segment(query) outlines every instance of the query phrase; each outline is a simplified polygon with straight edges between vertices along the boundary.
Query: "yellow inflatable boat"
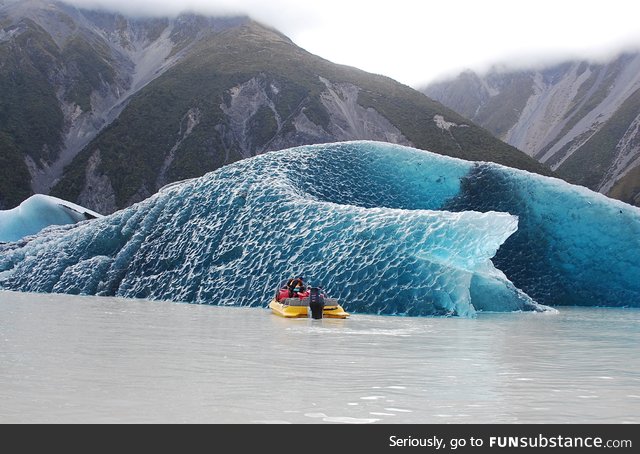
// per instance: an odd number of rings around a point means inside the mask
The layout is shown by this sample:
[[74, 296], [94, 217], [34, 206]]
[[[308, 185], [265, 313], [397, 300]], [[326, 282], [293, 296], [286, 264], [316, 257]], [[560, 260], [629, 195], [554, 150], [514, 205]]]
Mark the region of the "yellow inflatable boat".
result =
[[[306, 302], [297, 298], [290, 298], [278, 303], [275, 298], [270, 302], [269, 307], [274, 314], [287, 318], [308, 318], [310, 313], [309, 301]], [[317, 318], [335, 318], [344, 319], [351, 315], [344, 310], [337, 302], [335, 305], [325, 306], [322, 309], [322, 317]]]
[[270, 301], [269, 307], [274, 314], [287, 318], [307, 318], [310, 316], [315, 319], [328, 318], [332, 318], [345, 319], [350, 315], [338, 304], [338, 300], [334, 298], [328, 298], [323, 295], [320, 288], [316, 287], [311, 287], [308, 291], [302, 294], [298, 297], [288, 298], [288, 289], [284, 288], [280, 288], [271, 302]]

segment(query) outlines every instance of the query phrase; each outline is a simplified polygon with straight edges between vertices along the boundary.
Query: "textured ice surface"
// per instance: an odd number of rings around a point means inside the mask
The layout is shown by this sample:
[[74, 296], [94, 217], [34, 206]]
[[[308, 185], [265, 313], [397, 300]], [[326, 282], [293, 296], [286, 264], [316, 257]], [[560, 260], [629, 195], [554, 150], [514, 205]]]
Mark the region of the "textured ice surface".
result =
[[374, 142], [353, 142], [295, 148], [241, 161], [198, 179], [173, 185], [140, 204], [95, 221], [46, 232], [21, 243], [0, 246], [0, 287], [26, 291], [80, 293], [182, 301], [213, 304], [265, 306], [279, 281], [294, 273], [304, 273], [311, 284], [321, 284], [350, 311], [410, 315], [473, 315], [476, 310], [541, 310], [519, 287], [539, 302], [550, 304], [640, 305], [640, 275], [638, 257], [640, 234], [640, 210], [564, 182], [491, 164], [466, 162], [410, 148]]
[[37, 194], [24, 201], [20, 206], [13, 209], [0, 212], [0, 242], [9, 242], [16, 241], [28, 235], [32, 235], [49, 226], [71, 224], [101, 216], [100, 214], [66, 201], [45, 195]]
[[492, 261], [512, 282], [539, 303], [557, 305], [640, 306], [640, 209], [611, 199], [582, 187], [571, 185], [559, 179], [550, 178], [489, 163], [473, 163], [388, 144], [359, 143], [351, 153], [343, 144], [330, 152], [331, 159], [315, 159], [306, 164], [315, 181], [297, 181], [300, 188], [322, 200], [342, 204], [355, 204], [361, 206], [455, 211], [508, 212], [519, 217], [518, 231], [507, 240]]
[[506, 213], [439, 212], [422, 209], [441, 204], [455, 193], [464, 170], [442, 177], [448, 162], [440, 157], [410, 149], [365, 142], [338, 145], [307, 147], [272, 153], [230, 165], [202, 178], [170, 186], [148, 200], [113, 215], [61, 231], [47, 231], [28, 241], [3, 246], [0, 262], [0, 287], [27, 291], [95, 294], [231, 305], [266, 305], [278, 282], [289, 275], [302, 272], [311, 283], [322, 284], [330, 295], [338, 297], [347, 309], [360, 312], [418, 315], [473, 315], [477, 309], [508, 310], [538, 310], [542, 309], [517, 289], [490, 262], [501, 244], [517, 229], [517, 218]]
[[456, 197], [444, 204], [442, 208], [455, 211], [472, 209], [481, 211], [490, 210], [508, 212], [519, 217], [519, 231], [508, 239], [498, 252], [492, 263], [506, 274], [513, 283], [539, 303], [557, 305], [624, 306], [640, 307], [640, 209], [611, 199], [582, 187], [570, 185], [560, 180], [508, 169], [495, 165], [481, 164], [473, 167], [462, 180], [462, 189]]

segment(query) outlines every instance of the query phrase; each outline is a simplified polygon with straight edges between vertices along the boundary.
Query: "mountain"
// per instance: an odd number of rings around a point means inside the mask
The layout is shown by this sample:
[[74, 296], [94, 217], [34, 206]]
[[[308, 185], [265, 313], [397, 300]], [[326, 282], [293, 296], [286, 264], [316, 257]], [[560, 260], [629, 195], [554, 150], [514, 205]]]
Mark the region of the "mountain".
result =
[[107, 125], [117, 118], [134, 94], [182, 58], [200, 38], [202, 29], [219, 30], [245, 22], [247, 18], [231, 18], [221, 19], [186, 16], [175, 19], [126, 19], [119, 15], [104, 12], [82, 11], [63, 3], [38, 0], [26, 0], [0, 5], [0, 162], [0, 208], [14, 206], [33, 192], [48, 193], [53, 185], [63, 174], [64, 167]]
[[486, 128], [497, 136], [553, 168], [560, 177], [630, 203], [640, 206], [640, 52], [621, 54], [607, 62], [571, 61], [531, 70], [509, 70], [497, 67], [482, 75], [469, 71], [464, 72], [455, 78], [434, 83], [426, 87], [423, 92]]
[[492, 161], [548, 175], [549, 169], [459, 115], [414, 90], [388, 78], [337, 65], [302, 50], [281, 33], [244, 17], [218, 19], [186, 14], [173, 19], [130, 18], [105, 12], [81, 10], [55, 1], [32, 0], [7, 4], [0, 9], [0, 145], [1, 154], [0, 204], [11, 208], [33, 192], [48, 193], [105, 214], [142, 200], [169, 182], [198, 176], [232, 162], [261, 153], [297, 145], [358, 139], [380, 140], [409, 145], [467, 159]]

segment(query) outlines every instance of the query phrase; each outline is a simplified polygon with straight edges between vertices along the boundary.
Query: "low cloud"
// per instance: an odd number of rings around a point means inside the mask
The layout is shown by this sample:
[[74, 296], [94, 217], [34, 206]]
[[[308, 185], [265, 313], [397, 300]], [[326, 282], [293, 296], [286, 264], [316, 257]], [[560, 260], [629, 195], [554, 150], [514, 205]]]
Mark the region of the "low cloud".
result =
[[272, 0], [267, 2], [263, 0], [121, 0], [61, 0], [67, 3], [78, 7], [90, 9], [100, 9], [132, 16], [143, 17], [174, 17], [183, 13], [195, 13], [214, 16], [245, 15], [286, 32], [290, 32], [315, 25], [317, 15], [313, 8], [306, 7], [305, 3], [294, 0]]
[[202, 0], [132, 0], [62, 0], [65, 2], [81, 8], [92, 9], [100, 9], [115, 12], [119, 12], [126, 15], [137, 16], [175, 16], [184, 12], [196, 12], [214, 15], [223, 15], [240, 13], [241, 9], [237, 8], [237, 2], [229, 1], [218, 1], [214, 2]]
[[521, 66], [570, 58], [603, 59], [625, 49], [638, 48], [640, 41], [637, 19], [640, 15], [640, 3], [627, 0], [608, 0], [605, 8], [599, 0], [522, 0], [517, 2], [504, 0], [458, 0], [454, 2], [435, 2], [420, 0], [371, 0], [367, 2], [331, 0], [63, 0], [74, 5], [87, 8], [100, 8], [136, 16], [175, 16], [186, 11], [210, 15], [246, 15], [281, 31], [306, 50], [338, 63], [355, 66], [367, 71], [386, 75], [413, 86], [419, 86], [439, 76], [468, 68], [476, 70], [490, 68], [494, 63]]

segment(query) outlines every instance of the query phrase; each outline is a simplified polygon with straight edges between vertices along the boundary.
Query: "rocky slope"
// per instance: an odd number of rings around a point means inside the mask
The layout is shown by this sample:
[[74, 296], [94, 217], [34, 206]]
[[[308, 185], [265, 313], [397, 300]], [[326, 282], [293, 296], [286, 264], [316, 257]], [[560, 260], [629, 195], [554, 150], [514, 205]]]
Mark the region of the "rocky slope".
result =
[[305, 144], [366, 139], [400, 143], [470, 160], [487, 160], [546, 174], [549, 169], [447, 108], [412, 89], [390, 79], [332, 63], [304, 51], [279, 32], [245, 18], [208, 18], [186, 14], [175, 19], [134, 19], [115, 14], [74, 9], [62, 3], [33, 0], [5, 5], [0, 10], [0, 62], [0, 161], [6, 162], [0, 200], [6, 208], [14, 206], [33, 192], [50, 193], [106, 214], [145, 198], [172, 181], [200, 176], [225, 164], [263, 152]]
[[32, 192], [47, 193], [63, 173], [64, 167], [107, 125], [117, 118], [132, 96], [182, 58], [198, 40], [203, 38], [202, 29], [217, 31], [245, 22], [247, 18], [210, 19], [193, 16], [183, 16], [176, 19], [128, 19], [119, 15], [103, 12], [82, 11], [62, 3], [37, 0], [0, 3], [0, 134], [0, 164], [0, 205], [13, 206]]
[[634, 204], [640, 204], [640, 182], [638, 170], [640, 163], [640, 52], [622, 54], [605, 63], [596, 63], [585, 61], [571, 61], [536, 70], [514, 70], [494, 69], [483, 75], [467, 71], [454, 79], [437, 82], [423, 89], [425, 93], [488, 129], [502, 139], [556, 170], [558, 175], [568, 180]]

